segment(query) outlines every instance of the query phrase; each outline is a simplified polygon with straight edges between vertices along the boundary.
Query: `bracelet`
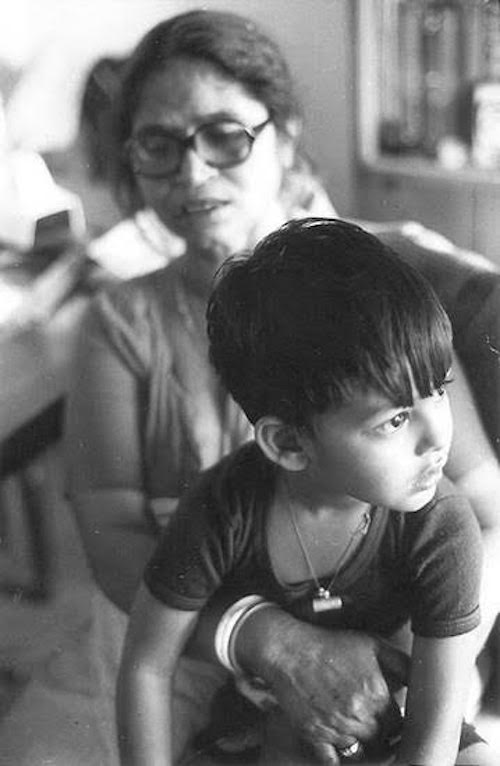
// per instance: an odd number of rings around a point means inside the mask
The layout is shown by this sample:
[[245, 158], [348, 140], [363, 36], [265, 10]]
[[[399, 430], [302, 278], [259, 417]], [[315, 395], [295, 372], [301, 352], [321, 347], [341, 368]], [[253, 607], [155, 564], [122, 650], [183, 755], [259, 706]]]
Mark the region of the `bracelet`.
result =
[[236, 661], [234, 654], [234, 637], [241, 627], [243, 623], [250, 614], [266, 606], [275, 606], [272, 603], [267, 601], [261, 596], [253, 594], [243, 597], [230, 606], [222, 616], [217, 627], [214, 640], [214, 646], [216, 655], [220, 663], [228, 670], [233, 673], [242, 674], [243, 672]]
[[230, 637], [233, 629], [240, 617], [242, 613], [244, 613], [248, 607], [260, 602], [264, 599], [257, 595], [250, 595], [242, 598], [234, 603], [225, 611], [220, 620], [217, 627], [214, 640], [215, 646], [215, 652], [218, 659], [223, 666], [230, 671], [234, 672], [230, 663], [228, 651]]
[[235, 647], [238, 634], [243, 625], [250, 616], [263, 609], [277, 606], [273, 603], [268, 601], [263, 600], [248, 607], [244, 613], [242, 613], [239, 619], [234, 626], [228, 641], [228, 656], [229, 662], [235, 673], [241, 675], [245, 673], [237, 661], [235, 654]]

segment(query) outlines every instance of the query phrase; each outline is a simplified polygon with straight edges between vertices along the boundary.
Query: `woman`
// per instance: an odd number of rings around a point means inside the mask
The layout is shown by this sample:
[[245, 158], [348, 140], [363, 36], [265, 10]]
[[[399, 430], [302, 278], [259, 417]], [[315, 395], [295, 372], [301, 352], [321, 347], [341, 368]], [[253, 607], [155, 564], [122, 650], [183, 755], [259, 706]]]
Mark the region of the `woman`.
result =
[[[126, 73], [116, 120], [117, 173], [115, 191], [129, 214], [147, 205], [171, 232], [184, 240], [186, 252], [166, 270], [118, 288], [100, 297], [89, 313], [80, 359], [85, 360], [72, 401], [70, 427], [89, 428], [80, 439], [69, 438], [70, 447], [78, 443], [72, 489], [77, 505], [88, 492], [139, 488], [140, 508], [145, 498], [177, 498], [193, 475], [250, 434], [247, 423], [217, 387], [214, 377], [204, 362], [205, 342], [205, 305], [215, 271], [229, 254], [249, 247], [288, 216], [326, 207], [322, 197], [317, 205], [315, 181], [301, 170], [295, 149], [301, 120], [288, 71], [277, 49], [249, 22], [231, 14], [190, 13], [157, 26], [143, 41], [132, 58]], [[146, 465], [136, 416], [125, 426], [125, 395], [130, 393], [135, 407], [137, 384], [151, 375], [145, 427], [147, 434], [158, 433], [147, 449]], [[137, 348], [139, 343], [144, 310], [150, 323], [156, 323], [154, 342], [161, 347]], [[102, 386], [107, 375], [109, 398], [89, 396], [85, 383]], [[144, 358], [151, 353], [160, 353], [161, 370]], [[182, 368], [173, 357], [175, 343], [182, 348]], [[93, 496], [85, 515], [95, 513], [96, 500]], [[126, 608], [130, 594], [123, 601], [116, 594], [113, 599]], [[121, 334], [125, 321], [130, 325], [126, 337]], [[123, 341], [129, 346], [128, 351], [118, 347]], [[298, 187], [303, 195], [297, 206]], [[260, 97], [252, 96], [251, 84]]]
[[[251, 436], [248, 422], [218, 382], [207, 362], [204, 313], [213, 275], [228, 255], [252, 247], [260, 237], [293, 215], [333, 213], [298, 152], [301, 119], [289, 72], [278, 49], [252, 22], [232, 14], [194, 11], [163, 22], [146, 35], [130, 59], [124, 75], [115, 124], [117, 160], [116, 191], [124, 209], [131, 214], [147, 206], [166, 228], [185, 242], [185, 252], [164, 269], [106, 290], [93, 302], [83, 328], [75, 385], [69, 408], [68, 429], [71, 495], [95, 578], [107, 599], [100, 595], [99, 627], [113, 629], [104, 648], [114, 656], [106, 660], [112, 684], [128, 610], [159, 527], [167, 522], [181, 494], [199, 472]], [[283, 672], [277, 685], [292, 717], [299, 712], [304, 721], [325, 724], [330, 744], [349, 745], [354, 739], [374, 732], [377, 716], [387, 705], [388, 691], [378, 669], [377, 645], [368, 637], [335, 638], [334, 645], [325, 640], [315, 662], [307, 661], [316, 689], [331, 682], [344, 687], [346, 703], [333, 723], [329, 703], [312, 712], [292, 689], [301, 669], [292, 667], [293, 649], [304, 646], [303, 628], [285, 615], [259, 615], [271, 633], [274, 625], [287, 623], [286, 643], [279, 646]], [[189, 733], [206, 722], [207, 702], [221, 678], [217, 668], [186, 659], [179, 679], [180, 691], [198, 704], [197, 709], [183, 705], [184, 718], [179, 718], [177, 752], [182, 752]], [[257, 636], [250, 623], [241, 636], [241, 650], [251, 670], [276, 670], [276, 661], [267, 656], [262, 622]], [[353, 678], [370, 690], [357, 698], [361, 721], [348, 709], [355, 696]], [[302, 678], [300, 686], [310, 687], [312, 682]], [[331, 670], [320, 673], [326, 659]]]
[[[251, 435], [247, 421], [220, 387], [206, 361], [204, 313], [213, 273], [229, 254], [252, 246], [264, 234], [293, 214], [334, 212], [297, 151], [301, 117], [286, 64], [276, 46], [247, 20], [230, 14], [194, 12], [160, 24], [140, 44], [126, 69], [115, 122], [117, 156], [116, 191], [125, 211], [131, 215], [146, 207], [175, 235], [185, 242], [186, 253], [164, 270], [104, 293], [92, 306], [84, 326], [74, 393], [70, 402], [68, 424], [72, 498], [96, 579], [106, 595], [123, 610], [128, 610], [159, 524], [164, 524], [178, 497], [196, 474]], [[99, 628], [113, 630], [110, 603], [100, 605]], [[114, 619], [118, 634], [124, 630], [125, 616], [116, 609]], [[106, 650], [119, 654], [119, 641], [106, 641]]]

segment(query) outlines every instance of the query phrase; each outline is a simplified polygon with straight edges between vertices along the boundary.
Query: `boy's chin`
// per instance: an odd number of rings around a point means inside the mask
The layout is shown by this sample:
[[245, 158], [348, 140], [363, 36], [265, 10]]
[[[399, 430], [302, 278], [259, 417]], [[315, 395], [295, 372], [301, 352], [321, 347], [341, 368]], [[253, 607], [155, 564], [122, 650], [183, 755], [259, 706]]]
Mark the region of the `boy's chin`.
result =
[[430, 502], [431, 502], [435, 495], [436, 491], [436, 486], [433, 486], [414, 493], [396, 506], [396, 510], [405, 513], [410, 513], [415, 512], [421, 509]]

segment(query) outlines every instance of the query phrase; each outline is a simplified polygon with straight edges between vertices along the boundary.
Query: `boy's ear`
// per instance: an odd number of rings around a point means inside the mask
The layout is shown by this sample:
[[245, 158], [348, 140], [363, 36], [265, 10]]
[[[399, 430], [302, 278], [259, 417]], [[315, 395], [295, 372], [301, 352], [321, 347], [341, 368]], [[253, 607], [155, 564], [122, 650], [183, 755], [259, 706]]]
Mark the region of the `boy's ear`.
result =
[[278, 418], [271, 416], [266, 416], [259, 419], [254, 428], [256, 441], [268, 459], [289, 471], [302, 471], [308, 466], [309, 460], [303, 441], [297, 428], [286, 424]]

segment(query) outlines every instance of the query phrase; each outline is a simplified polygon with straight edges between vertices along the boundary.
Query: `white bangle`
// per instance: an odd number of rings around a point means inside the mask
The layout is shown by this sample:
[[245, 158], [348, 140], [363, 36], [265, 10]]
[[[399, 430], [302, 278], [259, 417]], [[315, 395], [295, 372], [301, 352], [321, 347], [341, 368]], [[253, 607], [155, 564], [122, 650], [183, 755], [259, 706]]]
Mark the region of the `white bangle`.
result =
[[233, 669], [230, 663], [228, 651], [229, 641], [233, 628], [243, 612], [250, 606], [259, 603], [263, 600], [261, 596], [255, 595], [249, 595], [240, 599], [233, 604], [225, 611], [220, 620], [217, 627], [214, 640], [216, 656], [222, 665], [233, 673]]
[[235, 653], [235, 648], [237, 637], [243, 625], [248, 619], [252, 615], [264, 608], [275, 607], [276, 605], [270, 601], [261, 600], [261, 601], [250, 606], [241, 614], [240, 618], [235, 624], [229, 637], [228, 646], [228, 654], [229, 662], [234, 672], [239, 675], [243, 675], [244, 672], [237, 661]]
[[242, 674], [242, 671], [235, 659], [234, 654], [234, 634], [238, 632], [245, 619], [253, 612], [267, 606], [274, 606], [272, 603], [267, 601], [261, 596], [253, 594], [243, 597], [229, 607], [222, 616], [217, 627], [214, 640], [216, 656], [222, 665], [232, 673]]

